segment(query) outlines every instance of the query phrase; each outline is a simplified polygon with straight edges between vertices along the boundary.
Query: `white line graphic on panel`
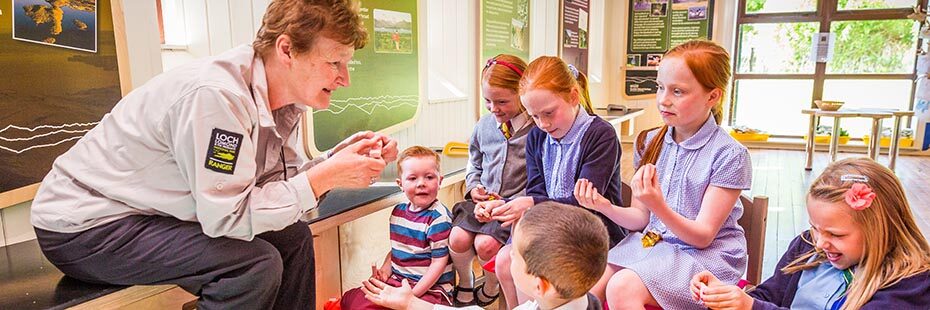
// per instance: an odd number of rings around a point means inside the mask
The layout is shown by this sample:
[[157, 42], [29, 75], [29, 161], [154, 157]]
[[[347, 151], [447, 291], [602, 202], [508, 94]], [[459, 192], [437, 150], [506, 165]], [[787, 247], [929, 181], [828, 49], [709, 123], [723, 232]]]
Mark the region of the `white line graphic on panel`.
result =
[[34, 145], [21, 150], [16, 150], [5, 147], [1, 145], [0, 144], [0, 149], [1, 149], [18, 154], [22, 153], [29, 150], [36, 148], [48, 147], [55, 146], [59, 144], [77, 139], [79, 139], [84, 136], [75, 136], [53, 143], [37, 145]]
[[[328, 112], [334, 114], [341, 114], [348, 108], [353, 107], [358, 109], [369, 115], [373, 114], [375, 108], [382, 107], [388, 110], [406, 106], [415, 108], [418, 104], [418, 95], [409, 95], [397, 96], [386, 95], [374, 97], [359, 97], [340, 100], [331, 100], [332, 103], [330, 108], [326, 110], [313, 111], [315, 113]], [[364, 101], [363, 103], [351, 103], [353, 102]]]
[[26, 141], [31, 140], [37, 138], [53, 135], [59, 133], [84, 133], [89, 131], [92, 129], [87, 129], [83, 130], [58, 130], [51, 132], [43, 134], [38, 134], [30, 137], [24, 138], [8, 138], [0, 136], [0, 140], [11, 142], [16, 141]]
[[650, 81], [654, 82], [657, 81], [655, 78], [647, 77], [629, 77], [628, 76], [627, 81], [637, 83], [645, 82]]
[[42, 125], [32, 128], [24, 127], [13, 125], [9, 125], [4, 128], [0, 132], [1, 133], [10, 129], [10, 128], [29, 131], [32, 132], [39, 129], [44, 129], [48, 128], [53, 129], [60, 129], [70, 127], [75, 127], [94, 126], [100, 122], [92, 122], [90, 123], [76, 123], [57, 125]]
[[[56, 125], [40, 125], [32, 128], [13, 125], [9, 125], [0, 130], [0, 134], [10, 130], [28, 131], [32, 133], [42, 129], [56, 129], [53, 131], [34, 135], [27, 137], [21, 137], [15, 138], [0, 136], [0, 141], [10, 142], [25, 141], [33, 140], [38, 138], [51, 137], [56, 138], [61, 140], [55, 142], [32, 145], [25, 148], [17, 150], [11, 146], [0, 145], [0, 150], [3, 150], [18, 154], [34, 149], [54, 146], [81, 138], [83, 134], [91, 130], [90, 128], [84, 129], [63, 129], [65, 128], [95, 126], [100, 122], [91, 122], [89, 123], [75, 123]], [[68, 134], [80, 134], [82, 135], [72, 136], [65, 138], [59, 137]]]

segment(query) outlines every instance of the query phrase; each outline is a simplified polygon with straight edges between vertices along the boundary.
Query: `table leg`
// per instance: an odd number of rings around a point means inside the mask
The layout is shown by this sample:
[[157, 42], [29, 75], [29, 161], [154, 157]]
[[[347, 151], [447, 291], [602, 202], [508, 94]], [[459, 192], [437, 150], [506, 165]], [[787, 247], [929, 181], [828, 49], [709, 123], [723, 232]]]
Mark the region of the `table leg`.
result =
[[895, 115], [893, 125], [893, 134], [889, 150], [889, 160], [888, 169], [894, 170], [899, 149], [900, 129], [902, 115]]
[[876, 160], [880, 152], [880, 146], [881, 118], [872, 118], [872, 129], [870, 139], [870, 144], [868, 148], [868, 157], [874, 160]]
[[831, 162], [836, 161], [837, 154], [838, 144], [840, 129], [840, 117], [834, 115], [834, 124], [832, 130], [831, 139], [829, 149], [829, 153], [831, 158]]
[[806, 163], [805, 170], [812, 171], [812, 162], [813, 156], [815, 149], [814, 136], [817, 117], [813, 114], [810, 115], [808, 134], [808, 138], [806, 144]]

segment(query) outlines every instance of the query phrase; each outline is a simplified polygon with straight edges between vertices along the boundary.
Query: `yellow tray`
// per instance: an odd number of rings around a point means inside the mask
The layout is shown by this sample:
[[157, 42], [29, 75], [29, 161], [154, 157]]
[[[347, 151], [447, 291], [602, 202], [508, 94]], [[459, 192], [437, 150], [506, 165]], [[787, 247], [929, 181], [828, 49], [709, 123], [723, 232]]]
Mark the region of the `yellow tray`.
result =
[[447, 156], [468, 156], [468, 149], [469, 145], [466, 143], [454, 141], [447, 143], [443, 149], [442, 153]]
[[[817, 144], [829, 144], [831, 139], [831, 135], [816, 135], [814, 138], [814, 142]], [[850, 136], [840, 136], [838, 140], [838, 144], [843, 145], [847, 144], [850, 140]], [[807, 137], [807, 136], [803, 137], [806, 141]]]
[[[911, 138], [905, 138], [903, 137], [899, 139], [899, 147], [912, 147], [914, 140]], [[879, 143], [881, 147], [889, 147], [891, 138], [887, 137], [882, 137]], [[870, 141], [870, 136], [863, 136], [863, 140], [864, 144], [868, 146]]]
[[730, 135], [738, 141], [767, 141], [771, 134], [763, 133], [738, 133], [731, 130]]

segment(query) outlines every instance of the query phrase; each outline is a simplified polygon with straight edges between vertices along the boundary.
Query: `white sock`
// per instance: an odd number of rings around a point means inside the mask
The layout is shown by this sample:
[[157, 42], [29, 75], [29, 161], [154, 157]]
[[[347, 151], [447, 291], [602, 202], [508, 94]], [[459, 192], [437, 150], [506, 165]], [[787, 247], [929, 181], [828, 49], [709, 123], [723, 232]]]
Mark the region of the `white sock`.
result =
[[464, 288], [474, 288], [474, 276], [472, 272], [472, 262], [475, 256], [475, 251], [471, 248], [467, 251], [463, 253], [455, 252], [450, 246], [449, 250], [453, 265], [459, 279], [458, 286]]
[[[484, 291], [487, 295], [492, 296], [498, 293], [499, 289], [499, 282], [497, 278], [495, 273], [484, 271]], [[488, 262], [484, 260], [482, 260], [479, 256], [478, 260], [480, 265], [483, 266]]]

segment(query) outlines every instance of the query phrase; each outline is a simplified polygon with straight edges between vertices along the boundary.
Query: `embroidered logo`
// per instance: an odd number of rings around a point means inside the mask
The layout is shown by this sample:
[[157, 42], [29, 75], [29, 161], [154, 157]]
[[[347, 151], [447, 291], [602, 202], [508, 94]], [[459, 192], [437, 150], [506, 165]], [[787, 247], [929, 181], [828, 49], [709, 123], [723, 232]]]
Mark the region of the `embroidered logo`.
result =
[[243, 135], [216, 128], [214, 128], [211, 134], [210, 144], [207, 150], [205, 168], [221, 173], [232, 174], [234, 173], [237, 157], [243, 137]]

